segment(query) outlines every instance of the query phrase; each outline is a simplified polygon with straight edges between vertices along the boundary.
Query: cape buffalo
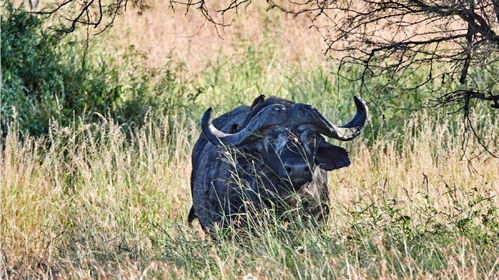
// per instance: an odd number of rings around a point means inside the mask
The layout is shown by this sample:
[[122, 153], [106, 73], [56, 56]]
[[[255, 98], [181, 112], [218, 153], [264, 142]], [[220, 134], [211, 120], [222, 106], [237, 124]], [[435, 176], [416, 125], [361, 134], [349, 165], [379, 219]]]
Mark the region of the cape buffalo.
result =
[[212, 108], [208, 109], [201, 118], [202, 133], [193, 149], [192, 160], [191, 188], [193, 203], [189, 216], [189, 223], [197, 217], [204, 231], [212, 232], [215, 225], [224, 226], [238, 224], [242, 218], [255, 213], [248, 210], [248, 205], [261, 209], [282, 201], [288, 206], [297, 206], [297, 197], [302, 210], [319, 220], [326, 219], [329, 211], [328, 206], [327, 172], [350, 165], [348, 153], [345, 149], [326, 142], [323, 136], [345, 141], [351, 140], [358, 136], [365, 125], [367, 118], [367, 106], [361, 98], [354, 97], [357, 112], [354, 118], [344, 126], [334, 126], [316, 109], [309, 105], [273, 97], [267, 99], [262, 95], [255, 99], [251, 106], [241, 106], [212, 120]]

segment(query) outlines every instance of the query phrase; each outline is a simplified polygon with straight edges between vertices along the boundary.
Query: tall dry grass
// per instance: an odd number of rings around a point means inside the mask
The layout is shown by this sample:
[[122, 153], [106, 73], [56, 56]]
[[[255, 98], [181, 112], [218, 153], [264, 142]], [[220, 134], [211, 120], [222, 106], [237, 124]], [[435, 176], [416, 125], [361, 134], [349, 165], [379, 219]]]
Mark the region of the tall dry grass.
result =
[[[148, 65], [155, 66], [162, 66], [173, 58], [184, 62], [191, 73], [196, 73], [205, 67], [206, 63], [225, 56], [240, 56], [242, 47], [249, 44], [256, 45], [270, 39], [284, 54], [282, 60], [290, 64], [303, 64], [309, 66], [325, 65], [326, 61], [323, 54], [326, 46], [319, 33], [311, 29], [310, 19], [304, 16], [295, 17], [274, 11], [265, 11], [266, 6], [265, 2], [256, 2], [243, 9], [239, 10], [238, 14], [228, 13], [225, 20], [228, 26], [218, 26], [211, 23], [196, 9], [192, 9], [186, 15], [184, 6], [176, 5], [174, 10], [170, 9], [167, 3], [162, 1], [151, 1], [151, 7], [138, 15], [138, 10], [130, 9], [121, 17], [117, 18], [112, 34], [111, 44], [123, 48], [133, 45], [148, 55]], [[221, 5], [223, 1], [212, 1], [207, 5]]]
[[[144, 127], [128, 136], [120, 126], [105, 118], [98, 124], [75, 129], [54, 126], [47, 139], [36, 139], [20, 133], [15, 126], [10, 128], [1, 148], [0, 169], [0, 277], [73, 278], [117, 278], [136, 279], [142, 277], [192, 279], [240, 279], [249, 273], [262, 279], [308, 278], [313, 279], [334, 277], [356, 279], [370, 277], [395, 278], [494, 279], [497, 275], [497, 200], [499, 186], [497, 160], [485, 154], [470, 163], [462, 159], [462, 145], [445, 124], [437, 125], [415, 119], [406, 123], [402, 146], [389, 139], [380, 139], [369, 145], [360, 138], [350, 145], [352, 166], [330, 173], [331, 216], [325, 229], [286, 229], [284, 225], [277, 225], [245, 240], [231, 239], [210, 240], [200, 235], [197, 226], [191, 228], [186, 225], [186, 216], [191, 204], [189, 181], [191, 148], [199, 132], [196, 122], [181, 117], [165, 118], [160, 121], [148, 121]], [[497, 141], [497, 135], [489, 135], [490, 140]]]

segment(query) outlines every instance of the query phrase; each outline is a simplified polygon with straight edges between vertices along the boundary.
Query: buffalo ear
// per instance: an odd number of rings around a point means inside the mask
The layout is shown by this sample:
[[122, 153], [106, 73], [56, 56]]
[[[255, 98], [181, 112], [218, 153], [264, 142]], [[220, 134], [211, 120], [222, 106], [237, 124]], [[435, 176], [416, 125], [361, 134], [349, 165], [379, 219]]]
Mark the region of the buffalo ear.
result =
[[315, 159], [315, 162], [319, 167], [328, 171], [341, 168], [346, 167], [350, 165], [350, 160], [348, 154], [346, 150], [338, 146], [333, 145], [324, 141], [320, 145], [318, 148]]

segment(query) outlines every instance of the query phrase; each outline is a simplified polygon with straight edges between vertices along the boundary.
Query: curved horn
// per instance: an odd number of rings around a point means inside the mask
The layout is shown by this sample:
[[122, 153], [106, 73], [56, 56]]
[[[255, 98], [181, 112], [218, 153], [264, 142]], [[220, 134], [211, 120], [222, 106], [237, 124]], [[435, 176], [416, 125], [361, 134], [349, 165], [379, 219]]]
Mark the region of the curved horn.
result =
[[254, 101], [253, 101], [251, 106], [250, 107], [251, 111], [252, 110], [257, 106], [261, 104], [265, 99], [265, 95], [261, 94], [263, 95], [261, 95], [254, 99]]
[[286, 107], [280, 104], [274, 104], [268, 106], [257, 113], [243, 129], [237, 133], [231, 134], [225, 133], [217, 129], [212, 122], [212, 109], [210, 108], [204, 113], [201, 122], [201, 126], [203, 134], [213, 145], [220, 146], [240, 146], [251, 142], [258, 138], [257, 131], [269, 126], [281, 124], [286, 121]]
[[354, 99], [357, 111], [353, 119], [345, 125], [341, 126], [336, 126], [332, 124], [319, 112], [314, 108], [308, 105], [302, 104], [301, 108], [300, 113], [301, 117], [313, 124], [317, 127], [320, 133], [328, 137], [333, 138], [344, 141], [348, 141], [353, 139], [359, 135], [364, 127], [366, 123], [368, 116], [368, 110], [367, 106], [364, 101], [360, 98], [354, 96]]

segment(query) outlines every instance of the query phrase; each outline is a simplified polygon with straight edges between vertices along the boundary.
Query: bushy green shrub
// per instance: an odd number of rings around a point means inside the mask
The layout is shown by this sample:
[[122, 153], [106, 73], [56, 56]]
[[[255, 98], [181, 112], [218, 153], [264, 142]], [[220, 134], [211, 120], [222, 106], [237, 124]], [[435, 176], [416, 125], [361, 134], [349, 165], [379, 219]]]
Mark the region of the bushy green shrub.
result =
[[160, 68], [145, 68], [141, 63], [146, 57], [132, 47], [120, 55], [115, 51], [105, 50], [94, 37], [86, 41], [78, 41], [76, 34], [63, 36], [51, 30], [46, 21], [27, 12], [21, 8], [14, 8], [12, 4], [7, 2], [5, 6], [5, 14], [2, 20], [1, 40], [2, 48], [2, 80], [0, 112], [2, 116], [0, 123], [2, 131], [6, 131], [5, 127], [14, 120], [22, 130], [34, 135], [41, 135], [47, 133], [51, 122], [55, 121], [62, 126], [92, 122], [99, 120], [98, 114], [111, 116], [121, 123], [129, 125], [140, 125], [149, 110], [165, 112], [184, 107], [193, 98], [185, 85], [176, 74], [181, 68], [170, 65]]

